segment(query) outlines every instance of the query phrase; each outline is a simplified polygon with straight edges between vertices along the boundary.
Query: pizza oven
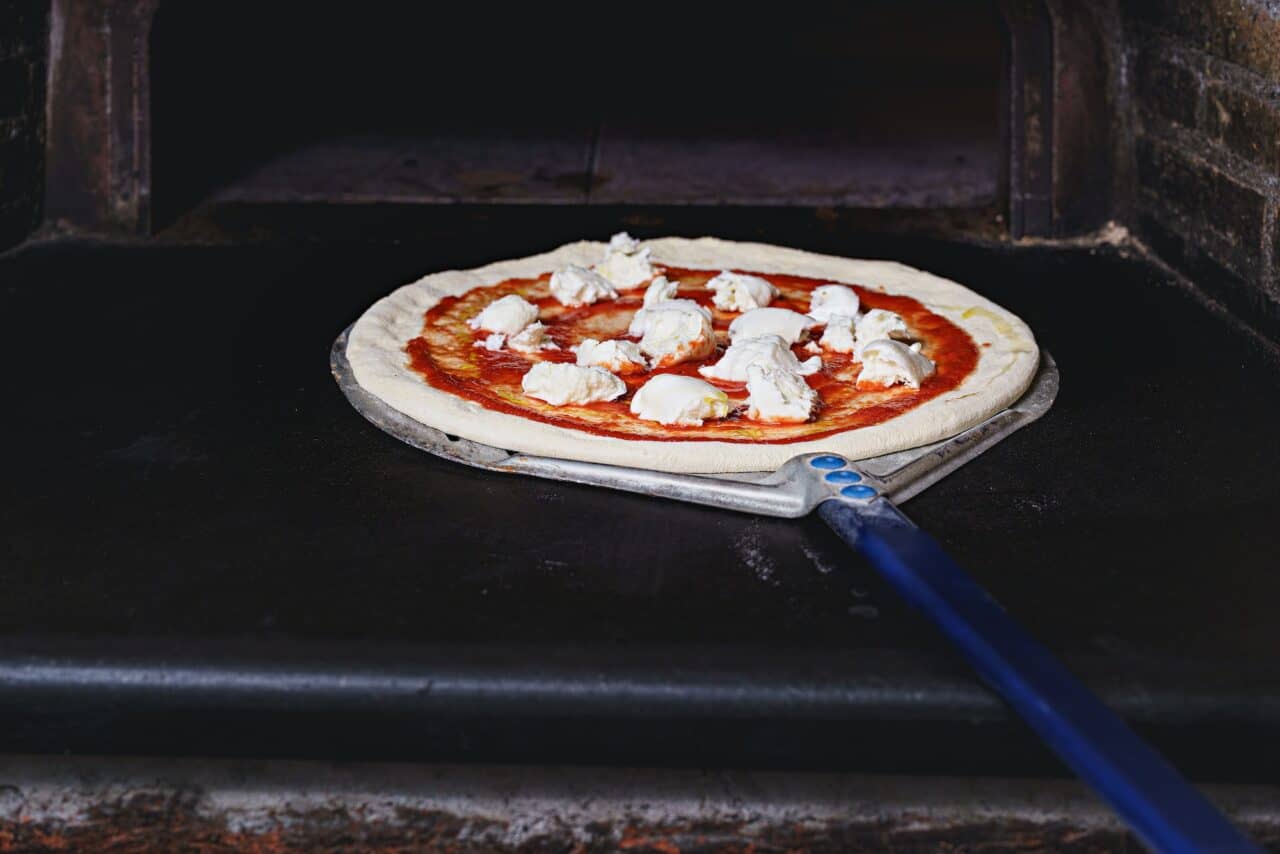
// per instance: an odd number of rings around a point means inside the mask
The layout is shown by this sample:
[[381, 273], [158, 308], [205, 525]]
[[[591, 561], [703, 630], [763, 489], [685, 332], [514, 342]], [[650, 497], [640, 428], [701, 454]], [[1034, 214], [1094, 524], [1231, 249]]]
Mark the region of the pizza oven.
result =
[[412, 209], [418, 217], [439, 216], [445, 206], [465, 215], [570, 216], [566, 208], [611, 208], [642, 222], [660, 208], [683, 212], [759, 207], [855, 218], [866, 227], [994, 240], [1087, 238], [1114, 223], [1251, 323], [1267, 325], [1275, 320], [1273, 141], [1269, 76], [1273, 72], [1266, 4], [1225, 1], [1217, 11], [1187, 12], [1178, 2], [1061, 2], [1038, 0], [840, 4], [802, 3], [779, 26], [774, 16], [739, 14], [726, 5], [651, 4], [628, 20], [604, 21], [588, 3], [507, 12], [498, 27], [482, 7], [455, 6], [410, 23], [394, 4], [374, 4], [362, 15], [278, 5], [103, 0], [88, 4], [53, 3], [47, 141], [44, 203], [32, 192], [21, 219], [102, 233], [207, 238], [247, 210], [311, 209], [280, 227], [306, 232], [358, 208]]
[[[200, 201], [522, 205], [753, 205], [968, 208], [994, 205], [999, 146], [1000, 23], [988, 4], [927, 3], [923, 26], [910, 24], [922, 12], [886, 4], [864, 8], [815, 3], [795, 17], [800, 26], [780, 34], [770, 16], [739, 16], [721, 3], [698, 9], [660, 1], [634, 20], [603, 20], [591, 3], [515, 10], [496, 28], [484, 8], [454, 8], [419, 24], [388, 28], [396, 8], [356, 18], [258, 11], [252, 37], [217, 2], [158, 9], [151, 33], [153, 144], [153, 224], [162, 227]], [[219, 60], [227, 44], [240, 44], [234, 68]], [[196, 151], [209, 163], [204, 175], [189, 164]]]
[[426, 4], [249, 3], [245, 0], [15, 0], [0, 3], [0, 340], [11, 348], [5, 425], [7, 512], [0, 515], [0, 754], [72, 755], [10, 764], [26, 797], [0, 797], [0, 838], [92, 848], [122, 828], [146, 842], [213, 833], [244, 846], [260, 831], [316, 848], [341, 826], [372, 846], [441, 840], [498, 847], [545, 830], [545, 848], [617, 843], [652, 851], [747, 840], [763, 848], [929, 847], [939, 842], [1125, 850], [1125, 833], [1065, 777], [1066, 770], [896, 595], [835, 545], [821, 523], [762, 518], [466, 469], [398, 444], [365, 425], [335, 390], [325, 360], [334, 337], [377, 297], [425, 272], [474, 267], [624, 230], [638, 237], [712, 235], [915, 265], [968, 285], [1025, 318], [1062, 373], [1062, 391], [1047, 416], [930, 487], [904, 507], [1111, 706], [1259, 838], [1277, 844], [1280, 690], [1275, 623], [1280, 397], [1280, 12], [1266, 0], [935, 0], [770, 4]]
[[[71, 35], [111, 17], [113, 38], [94, 47], [115, 57], [110, 105], [84, 103], [90, 91], [55, 75], [51, 104], [50, 217], [144, 234], [158, 234], [202, 205], [270, 203], [551, 206], [768, 206], [905, 212], [909, 218], [952, 211], [970, 229], [1013, 236], [1079, 233], [1097, 227], [1110, 214], [1107, 50], [1095, 16], [1069, 12], [1060, 24], [1085, 45], [1069, 44], [1072, 73], [1088, 72], [1063, 98], [1055, 98], [1049, 39], [1054, 22], [1046, 4], [916, 3], [802, 4], [781, 32], [773, 16], [733, 14], [731, 6], [656, 3], [632, 21], [602, 21], [589, 3], [511, 12], [497, 28], [484, 9], [455, 8], [397, 27], [395, 5], [375, 6], [365, 15], [217, 3], [104, 3], [89, 9], [55, 9], [55, 25]], [[76, 120], [99, 107], [110, 126], [113, 155], [108, 162], [84, 162], [103, 152], [83, 134], [109, 130]], [[1090, 187], [1087, 203], [1051, 187], [1054, 155], [1084, 149], [1087, 157], [1062, 156], [1060, 183]], [[67, 72], [101, 75], [93, 62]], [[86, 207], [85, 183], [102, 195]]]

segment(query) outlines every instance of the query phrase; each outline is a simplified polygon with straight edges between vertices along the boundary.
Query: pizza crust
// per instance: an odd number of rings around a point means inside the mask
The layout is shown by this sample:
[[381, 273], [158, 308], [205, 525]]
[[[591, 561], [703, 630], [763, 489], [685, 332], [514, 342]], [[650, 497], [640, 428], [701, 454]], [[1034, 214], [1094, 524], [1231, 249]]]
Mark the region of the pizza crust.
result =
[[895, 262], [847, 259], [763, 244], [702, 239], [662, 238], [643, 242], [657, 264], [698, 269], [733, 268], [755, 272], [791, 274], [872, 288], [912, 297], [965, 330], [979, 347], [978, 366], [959, 386], [885, 422], [813, 440], [779, 444], [757, 444], [708, 441], [648, 441], [601, 436], [499, 412], [432, 387], [408, 367], [404, 346], [421, 332], [424, 313], [443, 298], [513, 278], [533, 278], [568, 264], [591, 265], [602, 257], [606, 243], [580, 241], [543, 254], [465, 271], [448, 271], [428, 275], [378, 301], [356, 321], [349, 336], [346, 355], [359, 385], [405, 415], [445, 432], [504, 449], [538, 455], [676, 472], [711, 473], [774, 470], [795, 455], [827, 451], [853, 459], [872, 457], [942, 440], [977, 424], [1016, 401], [1028, 387], [1038, 366], [1039, 351], [1029, 328], [1017, 316], [959, 284]]

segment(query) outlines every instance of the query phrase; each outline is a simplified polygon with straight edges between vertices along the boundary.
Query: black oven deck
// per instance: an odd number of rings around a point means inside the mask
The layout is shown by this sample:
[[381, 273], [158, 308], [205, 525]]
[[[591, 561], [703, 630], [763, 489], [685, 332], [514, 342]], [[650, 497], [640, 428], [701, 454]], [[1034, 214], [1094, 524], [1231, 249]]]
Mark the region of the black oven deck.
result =
[[419, 273], [510, 257], [627, 226], [639, 235], [712, 233], [857, 256], [894, 258], [967, 283], [1023, 316], [1059, 362], [1063, 386], [1052, 412], [905, 505], [989, 590], [1139, 729], [1198, 779], [1267, 780], [1280, 764], [1280, 625], [1273, 615], [1280, 597], [1280, 368], [1274, 354], [1148, 265], [1115, 248], [986, 245], [850, 230], [825, 213], [709, 210], [459, 210], [424, 224], [411, 213], [338, 229], [344, 239], [313, 242], [285, 238], [202, 245], [124, 245], [51, 240], [0, 258], [7, 365], [0, 599], [0, 750], [747, 766], [973, 774], [1059, 773], [1059, 767], [920, 620], [897, 603], [818, 520], [761, 519], [573, 485], [485, 475], [417, 452], [376, 431], [348, 406], [327, 372], [328, 343], [373, 300]]

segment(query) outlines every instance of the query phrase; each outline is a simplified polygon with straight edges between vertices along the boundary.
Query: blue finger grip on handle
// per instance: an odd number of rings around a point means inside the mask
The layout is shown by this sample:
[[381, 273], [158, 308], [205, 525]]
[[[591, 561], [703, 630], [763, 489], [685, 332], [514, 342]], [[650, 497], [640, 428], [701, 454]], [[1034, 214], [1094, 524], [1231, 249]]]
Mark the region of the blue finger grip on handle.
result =
[[1161, 852], [1260, 852], [1201, 794], [1008, 615], [933, 540], [904, 517], [888, 500], [879, 499], [862, 506], [831, 499], [818, 506], [821, 517], [849, 544], [861, 552], [910, 604], [926, 614], [958, 648], [986, 683], [1003, 697], [1053, 751], [1106, 801], [1148, 847]]

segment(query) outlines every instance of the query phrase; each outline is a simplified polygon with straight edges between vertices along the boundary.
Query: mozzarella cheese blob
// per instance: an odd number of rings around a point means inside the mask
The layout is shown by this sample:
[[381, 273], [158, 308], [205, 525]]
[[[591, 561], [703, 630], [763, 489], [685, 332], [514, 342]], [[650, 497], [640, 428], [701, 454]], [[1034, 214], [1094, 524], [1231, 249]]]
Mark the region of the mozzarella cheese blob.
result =
[[546, 328], [540, 321], [535, 321], [529, 325], [517, 335], [509, 336], [508, 343], [511, 349], [521, 352], [529, 353], [545, 349], [555, 350], [560, 348], [547, 337]]
[[649, 259], [651, 250], [647, 248], [640, 248], [639, 242], [623, 231], [614, 235], [611, 239], [603, 260], [594, 266], [593, 270], [616, 287], [625, 289], [636, 286], [652, 277], [654, 271]]
[[510, 294], [487, 305], [479, 314], [467, 321], [469, 327], [474, 330], [481, 330], [504, 335], [517, 335], [538, 318], [538, 308], [518, 295]]
[[639, 373], [647, 370], [647, 363], [636, 343], [622, 340], [608, 340], [602, 342], [596, 339], [588, 338], [572, 349], [576, 356], [576, 363], [580, 366], [597, 366], [617, 374]]
[[734, 341], [716, 364], [701, 367], [697, 370], [705, 377], [732, 382], [746, 382], [748, 378], [748, 369], [756, 366], [805, 376], [817, 371], [822, 367], [821, 359], [815, 356], [801, 363], [783, 339], [775, 335], [766, 335]]
[[918, 389], [923, 380], [934, 373], [934, 363], [918, 351], [919, 345], [911, 346], [889, 339], [878, 339], [868, 343], [861, 348], [862, 369], [857, 379], [857, 386], [881, 386], [885, 387], [901, 384]]
[[713, 303], [720, 310], [744, 312], [768, 306], [779, 292], [771, 283], [760, 277], [724, 270], [706, 283], [706, 287], [714, 292]]
[[829, 284], [818, 287], [811, 293], [809, 316], [822, 323], [828, 323], [833, 316], [857, 317], [860, 303], [859, 297], [852, 288], [842, 285]]
[[656, 276], [646, 290], [643, 299], [643, 305], [647, 308], [659, 303], [673, 300], [677, 294], [678, 283], [670, 281], [664, 276]]
[[724, 418], [731, 410], [731, 402], [725, 393], [708, 382], [693, 377], [671, 374], [661, 374], [652, 378], [636, 392], [630, 405], [630, 413], [643, 420], [655, 421], [665, 425], [700, 426], [704, 420]]
[[839, 353], [853, 353], [856, 348], [855, 336], [856, 320], [854, 316], [838, 315], [832, 315], [827, 320], [825, 329], [819, 343], [821, 349]]
[[525, 394], [556, 406], [588, 404], [592, 402], [613, 400], [626, 393], [626, 386], [621, 379], [599, 367], [584, 367], [566, 363], [538, 362], [523, 376], [521, 384]]
[[597, 273], [576, 265], [569, 265], [551, 274], [550, 289], [553, 296], [564, 305], [574, 307], [592, 304], [602, 299], [615, 299], [619, 295], [609, 280]]
[[710, 311], [699, 305], [692, 300], [682, 299], [672, 299], [663, 301], [637, 311], [629, 324], [628, 335], [635, 337], [643, 336], [647, 330], [650, 319], [660, 311], [682, 311], [702, 315], [709, 323], [713, 320]]
[[778, 308], [758, 308], [742, 314], [730, 324], [729, 335], [731, 342], [740, 338], [751, 338], [770, 334], [779, 336], [790, 345], [803, 340], [816, 322], [805, 315], [786, 309]]
[[868, 343], [883, 339], [894, 339], [901, 340], [908, 339], [910, 334], [904, 319], [898, 313], [874, 308], [858, 319], [856, 325], [856, 334], [857, 350], [861, 351]]
[[506, 342], [506, 336], [500, 333], [492, 333], [482, 339], [477, 341], [472, 346], [476, 348], [483, 348], [492, 351], [498, 351], [502, 350]]
[[656, 305], [637, 313], [647, 312], [648, 316], [643, 323], [643, 336], [639, 344], [640, 352], [652, 358], [654, 368], [670, 366], [687, 360], [704, 358], [714, 352], [716, 341], [709, 313], [694, 304], [696, 311], [681, 307], [670, 308], [676, 301]]
[[764, 367], [760, 365], [750, 365], [747, 372], [747, 417], [753, 420], [778, 423], [793, 423], [809, 421], [816, 407], [820, 397], [802, 377], [793, 372]]

